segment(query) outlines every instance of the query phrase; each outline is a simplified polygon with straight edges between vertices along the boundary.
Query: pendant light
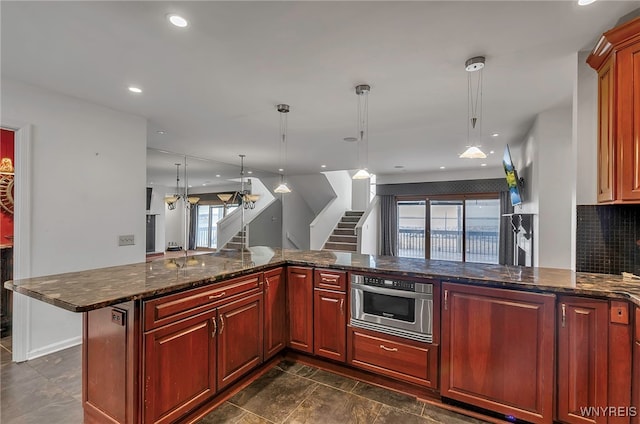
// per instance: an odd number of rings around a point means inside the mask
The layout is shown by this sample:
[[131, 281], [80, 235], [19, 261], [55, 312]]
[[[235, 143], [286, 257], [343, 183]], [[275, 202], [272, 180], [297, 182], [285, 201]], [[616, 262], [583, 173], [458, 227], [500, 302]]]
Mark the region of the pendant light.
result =
[[[256, 207], [256, 203], [260, 197], [258, 194], [251, 194], [250, 190], [245, 189], [245, 180], [244, 159], [247, 155], [241, 154], [239, 156], [241, 159], [241, 167], [240, 171], [241, 179], [241, 185], [240, 198], [242, 202], [243, 209], [253, 209]], [[249, 185], [251, 182], [249, 178]]]
[[360, 167], [356, 173], [352, 178], [356, 180], [361, 179], [367, 179], [371, 176], [367, 169], [368, 167], [368, 97], [370, 90], [370, 86], [366, 84], [362, 84], [355, 87], [355, 91], [358, 97], [358, 139], [357, 143], [358, 153], [358, 166]]
[[[466, 150], [458, 157], [470, 159], [482, 159], [487, 157], [485, 153], [479, 148], [479, 145], [471, 143], [472, 133], [478, 125], [478, 135], [477, 139], [480, 139], [482, 134], [481, 128], [482, 110], [482, 70], [485, 65], [485, 57], [479, 56], [468, 59], [465, 63], [465, 69], [468, 73], [468, 104], [467, 141], [469, 144]], [[476, 93], [474, 98], [472, 78], [473, 74], [477, 75]]]
[[279, 104], [275, 107], [280, 114], [280, 137], [279, 146], [280, 166], [279, 170], [280, 174], [280, 183], [273, 192], [282, 194], [292, 192], [285, 181], [285, 173], [287, 156], [286, 134], [287, 136], [287, 114], [290, 110], [290, 106], [286, 104]]

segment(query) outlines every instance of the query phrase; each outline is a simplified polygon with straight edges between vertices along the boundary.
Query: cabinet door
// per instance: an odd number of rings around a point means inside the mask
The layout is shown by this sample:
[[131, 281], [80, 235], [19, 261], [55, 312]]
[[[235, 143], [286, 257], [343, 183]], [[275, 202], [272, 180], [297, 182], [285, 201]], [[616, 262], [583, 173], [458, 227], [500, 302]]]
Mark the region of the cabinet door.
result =
[[630, 201], [635, 202], [640, 201], [640, 36], [637, 42], [619, 51], [616, 58], [617, 85], [617, 138], [619, 145], [619, 153], [618, 182], [619, 198], [623, 201]]
[[630, 415], [633, 415], [631, 422], [633, 424], [640, 424], [640, 306], [635, 309], [635, 333], [633, 347], [633, 366], [632, 389], [632, 400], [631, 405], [635, 407], [635, 408]]
[[313, 290], [312, 269], [301, 267], [287, 267], [287, 301], [289, 321], [289, 334], [288, 345], [293, 349], [308, 353], [313, 353]]
[[553, 418], [554, 316], [555, 296], [500, 289], [467, 286], [461, 284], [443, 283], [442, 324], [441, 395], [447, 397], [535, 423], [551, 423]]
[[608, 334], [608, 302], [590, 299], [567, 297], [562, 297], [559, 302], [558, 313], [558, 396], [557, 404], [558, 412], [558, 420], [568, 423], [599, 423], [607, 421], [606, 417], [585, 416], [584, 411], [579, 408], [600, 407], [607, 407], [607, 372], [608, 362], [607, 358]]
[[218, 369], [217, 376], [218, 388], [221, 389], [231, 384], [244, 374], [261, 363], [263, 358], [263, 293], [256, 293], [241, 300], [222, 306], [218, 308]]
[[187, 412], [213, 395], [216, 390], [216, 348], [215, 344], [216, 322], [215, 310], [161, 328], [145, 334], [144, 339], [145, 364], [144, 369], [144, 423], [166, 423], [173, 422]]
[[269, 359], [286, 346], [286, 336], [287, 332], [286, 319], [286, 290], [284, 267], [264, 272], [265, 287], [264, 292], [265, 305], [264, 310], [264, 354], [265, 360]]
[[332, 291], [316, 289], [314, 301], [314, 354], [320, 356], [343, 362], [346, 362], [346, 294]]
[[598, 153], [597, 171], [598, 175], [597, 190], [597, 198], [598, 202], [610, 202], [614, 200], [615, 188], [614, 184], [615, 174], [615, 153], [614, 148], [615, 138], [615, 124], [614, 120], [615, 114], [615, 97], [614, 74], [612, 66], [613, 58], [610, 58], [603, 66], [598, 73], [599, 80], [598, 89]]

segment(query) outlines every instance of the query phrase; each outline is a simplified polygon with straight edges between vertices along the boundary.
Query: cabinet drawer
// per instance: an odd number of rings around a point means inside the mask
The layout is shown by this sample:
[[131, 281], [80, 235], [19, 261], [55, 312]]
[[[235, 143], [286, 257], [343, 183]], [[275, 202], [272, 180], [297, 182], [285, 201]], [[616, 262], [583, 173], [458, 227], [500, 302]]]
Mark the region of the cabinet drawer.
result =
[[357, 329], [349, 327], [348, 362], [354, 366], [431, 388], [437, 388], [437, 357], [438, 345], [417, 342], [366, 330]]
[[325, 269], [315, 269], [314, 274], [314, 287], [324, 289], [342, 291], [346, 291], [347, 279], [347, 273], [345, 272]]
[[224, 301], [235, 295], [259, 288], [262, 283], [262, 272], [250, 275], [236, 278], [204, 287], [151, 300], [144, 303], [145, 331], [149, 330], [203, 311]]

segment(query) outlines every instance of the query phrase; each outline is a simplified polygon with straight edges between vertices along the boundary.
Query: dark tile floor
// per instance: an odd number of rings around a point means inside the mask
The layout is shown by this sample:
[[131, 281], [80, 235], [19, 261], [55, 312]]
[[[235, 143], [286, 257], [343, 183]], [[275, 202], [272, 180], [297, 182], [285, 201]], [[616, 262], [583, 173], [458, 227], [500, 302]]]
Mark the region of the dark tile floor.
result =
[[198, 424], [229, 423], [257, 424], [270, 423], [302, 423], [345, 424], [353, 423], [374, 424], [463, 424], [468, 423], [479, 424], [484, 422], [419, 401], [412, 397], [374, 386], [309, 366], [285, 360], [273, 368], [198, 422]]
[[[418, 401], [413, 398], [302, 364], [288, 361], [284, 360], [201, 420], [198, 424], [229, 423], [257, 424], [268, 423], [307, 423], [338, 424], [356, 423], [371, 424], [395, 423], [406, 424], [444, 424], [483, 423], [481, 421], [458, 414]], [[0, 344], [0, 422], [5, 424], [54, 423], [69, 424], [82, 423], [81, 386], [81, 350], [79, 346], [19, 364], [11, 362], [11, 348], [10, 339], [1, 339]]]

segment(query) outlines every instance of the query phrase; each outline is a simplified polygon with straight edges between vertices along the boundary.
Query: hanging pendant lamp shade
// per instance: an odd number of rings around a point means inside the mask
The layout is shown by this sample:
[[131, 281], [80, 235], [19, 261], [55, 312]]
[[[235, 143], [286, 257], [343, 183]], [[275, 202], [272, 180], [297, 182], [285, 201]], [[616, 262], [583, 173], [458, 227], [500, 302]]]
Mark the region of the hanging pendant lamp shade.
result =
[[285, 181], [285, 172], [287, 157], [287, 123], [288, 125], [287, 115], [290, 110], [290, 106], [286, 104], [279, 104], [275, 107], [280, 114], [280, 139], [279, 143], [280, 165], [279, 172], [281, 172], [280, 177], [280, 183], [274, 190], [275, 193], [283, 194], [290, 193], [291, 189], [287, 185]]
[[366, 84], [362, 84], [355, 87], [355, 91], [358, 97], [358, 139], [357, 143], [358, 155], [358, 166], [360, 167], [357, 172], [353, 175], [352, 179], [356, 180], [367, 179], [371, 177], [371, 175], [368, 171], [368, 97], [371, 87]]
[[[472, 136], [476, 136], [479, 141], [482, 135], [481, 127], [482, 109], [482, 71], [485, 65], [485, 59], [482, 55], [468, 59], [465, 63], [465, 69], [468, 73], [468, 103], [467, 140], [468, 144], [467, 149], [458, 157], [465, 159], [483, 159], [487, 157], [485, 153], [481, 150], [479, 145], [471, 142]], [[472, 74], [477, 72], [478, 77], [475, 98], [472, 88]], [[476, 134], [476, 126], [479, 127]]]

